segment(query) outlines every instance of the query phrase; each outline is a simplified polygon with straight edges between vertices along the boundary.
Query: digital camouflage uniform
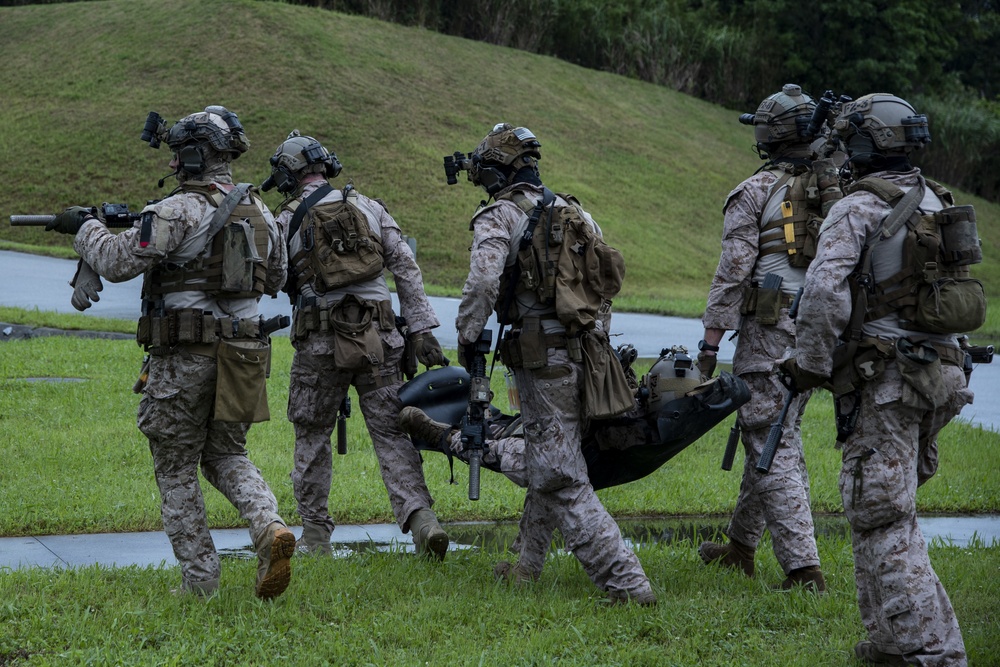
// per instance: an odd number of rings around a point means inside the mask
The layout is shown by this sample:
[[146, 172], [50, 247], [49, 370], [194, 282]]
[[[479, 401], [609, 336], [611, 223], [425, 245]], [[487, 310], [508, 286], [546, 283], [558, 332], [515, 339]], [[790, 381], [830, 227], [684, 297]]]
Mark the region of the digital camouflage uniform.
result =
[[[541, 573], [555, 527], [560, 529], [568, 549], [578, 558], [591, 580], [603, 591], [627, 597], [652, 596], [650, 584], [637, 557], [624, 542], [617, 524], [600, 502], [590, 484], [580, 442], [585, 425], [581, 405], [583, 363], [571, 361], [565, 348], [548, 348], [546, 365], [537, 369], [512, 368], [519, 388], [524, 430], [524, 462], [527, 478], [527, 492], [520, 527], [519, 567], [535, 579]], [[475, 341], [486, 325], [500, 296], [500, 279], [505, 267], [515, 261], [516, 249], [528, 218], [512, 200], [502, 199], [480, 211], [474, 219], [470, 271], [463, 292], [456, 323], [462, 341]], [[548, 335], [564, 332], [551, 306], [546, 309], [532, 302], [533, 293], [519, 293], [516, 297], [521, 312], [532, 312], [542, 317], [541, 326]], [[542, 198], [542, 187], [519, 183], [516, 187], [535, 203]], [[555, 205], [566, 205], [561, 197]]]
[[[138, 410], [138, 427], [148, 438], [160, 494], [163, 525], [181, 569], [185, 589], [211, 592], [219, 581], [220, 563], [210, 533], [198, 477], [199, 464], [206, 479], [230, 501], [250, 525], [250, 536], [256, 546], [270, 523], [284, 523], [277, 513], [277, 501], [255, 465], [249, 460], [245, 446], [249, 423], [223, 423], [213, 419], [217, 369], [215, 358], [201, 346], [182, 345], [150, 356], [148, 378]], [[93, 220], [82, 225], [73, 245], [81, 257], [101, 275], [114, 282], [129, 280], [164, 262], [180, 263], [198, 256], [206, 245], [208, 224], [216, 208], [200, 195], [181, 192], [143, 209], [154, 213], [151, 244], [141, 247], [139, 223], [117, 235]], [[198, 308], [222, 316], [254, 320], [258, 318], [258, 298], [221, 299], [196, 290], [164, 294], [166, 308]], [[256, 199], [270, 231], [266, 291], [276, 293], [284, 283], [287, 258], [271, 213]], [[233, 187], [228, 165], [217, 165], [209, 178], [222, 192]]]
[[[843, 445], [840, 487], [844, 509], [851, 526], [859, 607], [868, 637], [882, 653], [902, 655], [910, 665], [959, 666], [967, 664], [963, 640], [952, 605], [928, 558], [927, 545], [916, 520], [916, 488], [936, 472], [938, 460], [937, 434], [973, 397], [960, 366], [942, 362], [939, 382], [945, 399], [937, 409], [918, 399], [903, 380], [896, 360], [888, 359], [884, 373], [863, 385], [857, 428]], [[857, 264], [862, 247], [877, 235], [891, 207], [869, 192], [855, 192], [834, 206], [823, 224], [817, 256], [808, 270], [799, 318], [799, 336], [795, 359], [801, 369], [826, 377], [831, 374], [833, 350], [851, 315], [852, 301], [847, 279]], [[864, 335], [890, 341], [902, 337], [944, 349], [958, 349], [956, 337], [901, 330], [896, 312], [863, 325]], [[901, 246], [906, 226], [894, 236], [879, 243], [873, 269], [877, 280], [901, 268]], [[885, 179], [907, 190], [918, 185], [919, 169], [903, 172], [877, 172], [870, 176]], [[919, 209], [926, 213], [941, 210], [943, 202], [927, 187]]]
[[[376, 388], [372, 374], [356, 374], [339, 369], [334, 354], [334, 333], [325, 331], [311, 331], [304, 337], [293, 336], [294, 355], [290, 379], [288, 417], [295, 427], [295, 463], [291, 475], [299, 513], [304, 521], [333, 530], [334, 522], [329, 513], [328, 502], [332, 479], [332, 457], [331, 436], [336, 424], [337, 410], [352, 384], [358, 389], [360, 408], [371, 438], [396, 521], [404, 533], [409, 530], [409, 520], [414, 511], [432, 507], [433, 502], [425, 482], [419, 453], [396, 423], [401, 407], [396, 391], [402, 383], [401, 366], [404, 340], [392, 321], [376, 325], [383, 349], [384, 361], [377, 371], [382, 380]], [[424, 292], [421, 273], [399, 227], [382, 203], [359, 194], [358, 205], [365, 213], [373, 230], [381, 237], [385, 266], [394, 277], [401, 313], [411, 332], [439, 327], [439, 322]], [[349, 293], [370, 301], [389, 301], [391, 297], [385, 277], [381, 273], [373, 279], [326, 292], [326, 303], [331, 306]], [[277, 217], [278, 224], [286, 236], [293, 212], [285, 209]], [[298, 197], [302, 200], [327, 181], [320, 179], [307, 183]], [[315, 205], [341, 200], [342, 190], [334, 189]], [[311, 284], [301, 288], [300, 298], [317, 297], [317, 292]], [[293, 255], [303, 246], [300, 232], [289, 243]]]
[[[746, 456], [738, 501], [726, 532], [730, 539], [755, 549], [766, 528], [771, 534], [774, 555], [786, 575], [793, 570], [820, 565], [810, 506], [809, 485], [800, 432], [800, 422], [810, 394], [806, 391], [795, 398], [783, 427], [780, 443], [769, 471], [762, 474], [756, 470], [756, 464], [769, 435], [770, 426], [780, 414], [787, 391], [781, 384], [775, 365], [795, 343], [796, 325], [788, 316], [788, 305], [802, 282], [805, 270], [791, 267], [782, 253], [761, 256], [760, 231], [762, 222], [780, 216], [779, 207], [785, 189], [768, 196], [778, 177], [773, 171], [764, 171], [743, 182], [729, 194], [725, 206], [721, 256], [711, 287], [703, 320], [706, 329], [735, 330], [739, 332], [733, 363], [733, 373], [743, 379], [750, 388], [751, 400], [739, 408], [738, 417]], [[785, 298], [777, 324], [761, 324], [754, 315], [740, 316], [740, 310], [745, 291], [752, 283], [760, 285], [769, 271], [782, 275], [781, 290]]]

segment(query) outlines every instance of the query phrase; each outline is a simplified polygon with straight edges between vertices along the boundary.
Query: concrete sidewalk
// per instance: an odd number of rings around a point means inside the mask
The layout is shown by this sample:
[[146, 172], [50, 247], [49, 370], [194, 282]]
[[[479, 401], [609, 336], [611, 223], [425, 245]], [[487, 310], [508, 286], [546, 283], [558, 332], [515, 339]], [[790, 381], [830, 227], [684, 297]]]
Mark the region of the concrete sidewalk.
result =
[[[165, 532], [154, 532], [39, 536], [0, 538], [0, 570], [30, 567], [68, 568], [98, 564], [104, 566], [172, 566], [177, 564]], [[1000, 517], [983, 515], [955, 517], [922, 517], [917, 520], [928, 542], [936, 537], [958, 546], [967, 546], [974, 537], [989, 546], [1000, 545]], [[412, 536], [402, 533], [395, 524], [369, 524], [365, 525], [338, 525], [333, 534], [334, 554], [345, 555], [366, 549], [413, 551]], [[242, 528], [212, 530], [217, 551], [224, 556], [249, 557], [253, 554], [248, 530]], [[477, 532], [495, 529], [496, 523], [463, 523], [446, 525], [453, 538], [451, 550], [469, 548]], [[291, 530], [299, 537], [302, 527], [292, 526]], [[511, 523], [511, 529], [516, 530], [516, 524]]]

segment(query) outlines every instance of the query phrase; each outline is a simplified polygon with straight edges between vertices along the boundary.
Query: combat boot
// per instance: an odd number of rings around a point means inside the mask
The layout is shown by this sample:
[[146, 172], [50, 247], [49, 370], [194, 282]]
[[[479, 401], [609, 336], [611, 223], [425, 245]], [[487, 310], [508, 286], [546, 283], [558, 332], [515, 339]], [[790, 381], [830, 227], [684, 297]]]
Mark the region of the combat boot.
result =
[[527, 584], [537, 582], [540, 578], [540, 574], [530, 572], [527, 568], [523, 568], [520, 564], [514, 565], [507, 561], [501, 561], [494, 566], [493, 571], [495, 580], [518, 585]]
[[724, 566], [741, 569], [747, 577], [754, 577], [754, 560], [755, 548], [731, 539], [728, 545], [724, 545], [710, 541], [701, 543], [698, 549], [699, 554], [705, 564], [717, 563]]
[[398, 424], [401, 429], [415, 439], [419, 439], [444, 451], [448, 450], [447, 438], [453, 429], [452, 425], [433, 420], [424, 412], [418, 408], [411, 406], [407, 406], [402, 409], [398, 418]]
[[800, 568], [790, 571], [786, 578], [777, 588], [784, 591], [790, 590], [797, 586], [801, 586], [808, 590], [817, 594], [823, 594], [826, 589], [825, 581], [819, 566], [810, 566], [808, 567]]
[[285, 526], [278, 522], [271, 522], [255, 543], [258, 561], [258, 566], [255, 590], [255, 594], [262, 599], [271, 599], [282, 594], [290, 583], [291, 573], [290, 558], [294, 555], [296, 541], [293, 533]]
[[607, 602], [613, 606], [624, 605], [628, 604], [646, 607], [647, 606], [654, 606], [658, 603], [655, 593], [650, 589], [641, 592], [631, 593], [627, 591], [613, 590], [608, 592], [607, 598]]
[[447, 534], [440, 525], [433, 511], [427, 508], [414, 511], [409, 520], [409, 526], [418, 555], [427, 555], [440, 561], [444, 559], [448, 549], [449, 539]]
[[904, 667], [908, 664], [902, 655], [885, 653], [876, 648], [873, 642], [866, 640], [857, 643], [854, 648], [855, 655], [862, 663], [870, 665], [889, 665], [895, 667]]
[[297, 549], [307, 553], [319, 555], [332, 555], [331, 539], [332, 531], [325, 526], [304, 521], [303, 524], [302, 536], [296, 542]]
[[180, 589], [171, 589], [171, 594], [178, 596], [192, 595], [204, 598], [210, 597], [218, 592], [220, 580], [217, 578], [201, 581], [192, 581], [184, 580]]

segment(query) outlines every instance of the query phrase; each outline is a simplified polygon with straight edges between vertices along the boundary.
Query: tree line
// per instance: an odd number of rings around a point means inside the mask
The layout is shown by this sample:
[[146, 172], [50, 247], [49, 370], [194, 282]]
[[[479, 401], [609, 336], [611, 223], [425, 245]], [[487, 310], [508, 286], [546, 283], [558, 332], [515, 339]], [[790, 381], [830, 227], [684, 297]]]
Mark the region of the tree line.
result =
[[827, 90], [857, 98], [871, 92], [890, 92], [906, 99], [931, 120], [932, 144], [918, 155], [919, 165], [936, 178], [993, 201], [1000, 201], [1000, 67], [1000, 13], [997, 0], [707, 0], [279, 0], [380, 19], [551, 56], [584, 66], [660, 84], [740, 112], [752, 112], [761, 100], [788, 82], [798, 83], [816, 99]]

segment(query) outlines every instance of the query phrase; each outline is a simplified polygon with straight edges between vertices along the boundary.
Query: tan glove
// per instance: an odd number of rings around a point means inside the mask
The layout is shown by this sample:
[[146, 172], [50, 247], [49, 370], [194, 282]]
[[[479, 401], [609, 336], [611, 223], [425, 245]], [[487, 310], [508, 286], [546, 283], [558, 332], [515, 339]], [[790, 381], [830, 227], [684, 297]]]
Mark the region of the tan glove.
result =
[[441, 346], [432, 333], [428, 332], [413, 334], [410, 338], [418, 361], [429, 368], [433, 366], [445, 366], [449, 365], [449, 361], [444, 355]]
[[717, 354], [705, 352], [703, 351], [698, 353], [696, 366], [701, 374], [703, 382], [712, 378], [715, 372], [717, 365]]
[[72, 306], [82, 312], [91, 306], [93, 302], [98, 302], [100, 298], [98, 293], [103, 290], [103, 284], [99, 275], [85, 262], [81, 259], [78, 264], [77, 271], [70, 283], [74, 289], [71, 301]]

